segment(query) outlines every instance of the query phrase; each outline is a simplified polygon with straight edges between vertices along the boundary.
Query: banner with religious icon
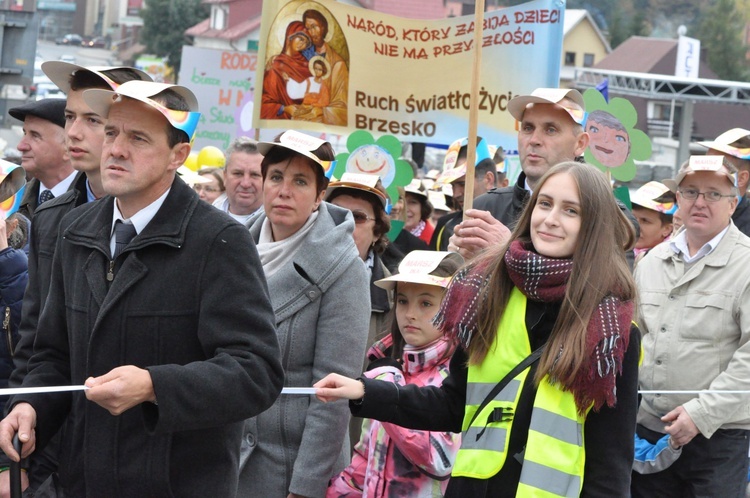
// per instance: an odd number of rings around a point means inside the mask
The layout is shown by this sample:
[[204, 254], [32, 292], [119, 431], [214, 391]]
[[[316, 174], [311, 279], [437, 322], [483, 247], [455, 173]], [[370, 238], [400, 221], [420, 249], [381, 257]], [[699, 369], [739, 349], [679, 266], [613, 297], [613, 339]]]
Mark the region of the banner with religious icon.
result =
[[[458, 137], [467, 136], [474, 32], [474, 18], [470, 16], [433, 20], [405, 19], [328, 0], [264, 0], [257, 70], [253, 121], [259, 128], [286, 128], [343, 134], [363, 129], [377, 136], [389, 134], [404, 140], [448, 144]], [[516, 94], [526, 94], [538, 87], [558, 87], [565, 4], [562, 0], [536, 0], [531, 2], [486, 13], [483, 22], [481, 81], [479, 93], [479, 135], [507, 149], [515, 149], [516, 139], [515, 122], [506, 109], [507, 102]]]

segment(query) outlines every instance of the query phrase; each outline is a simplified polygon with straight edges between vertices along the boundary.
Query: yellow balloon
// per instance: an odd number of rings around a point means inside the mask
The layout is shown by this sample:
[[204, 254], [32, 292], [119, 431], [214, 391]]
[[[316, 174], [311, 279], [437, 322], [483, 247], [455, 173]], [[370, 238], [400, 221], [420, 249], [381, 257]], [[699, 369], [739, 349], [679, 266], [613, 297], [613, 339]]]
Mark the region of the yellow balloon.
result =
[[193, 171], [197, 171], [199, 169], [198, 164], [198, 152], [192, 151], [189, 155], [184, 164], [186, 167]]
[[224, 167], [226, 161], [222, 150], [214, 146], [206, 146], [199, 152], [197, 160], [198, 168], [199, 169], [206, 167], [215, 167], [219, 168]]

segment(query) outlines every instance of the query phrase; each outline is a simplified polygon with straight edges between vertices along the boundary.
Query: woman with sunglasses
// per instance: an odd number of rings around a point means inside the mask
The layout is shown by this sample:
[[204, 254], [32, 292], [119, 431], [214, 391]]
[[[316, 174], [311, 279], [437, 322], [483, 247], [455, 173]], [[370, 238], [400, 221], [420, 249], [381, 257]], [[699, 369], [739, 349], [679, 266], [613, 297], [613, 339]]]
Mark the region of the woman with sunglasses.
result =
[[[387, 329], [386, 317], [392, 306], [392, 293], [374, 285], [376, 281], [392, 275], [381, 258], [389, 243], [387, 234], [391, 227], [389, 215], [386, 211], [388, 198], [378, 175], [344, 173], [340, 181], [332, 182], [327, 190], [326, 201], [334, 205], [350, 210], [354, 218], [355, 224], [353, 236], [360, 257], [364, 262], [369, 273], [371, 314], [369, 332], [367, 342], [369, 348]], [[353, 418], [350, 424], [350, 438], [352, 445], [359, 440], [362, 422], [360, 418]], [[367, 358], [363, 355], [363, 371], [367, 364]]]
[[[361, 373], [366, 344], [370, 309], [367, 274], [352, 237], [355, 225], [350, 211], [323, 202], [329, 175], [335, 167], [333, 148], [327, 142], [290, 130], [275, 138], [273, 142], [260, 142], [257, 148], [264, 157], [260, 167], [263, 180], [264, 212], [255, 217], [249, 229], [258, 250], [275, 313], [286, 386], [309, 386], [329, 371], [346, 372], [348, 376]], [[309, 396], [281, 395], [269, 410], [247, 421], [241, 443], [239, 496], [268, 497], [324, 496], [330, 479], [349, 463], [350, 447], [347, 435], [350, 414], [346, 404], [324, 404]], [[248, 285], [264, 285], [264, 282], [248, 282]]]

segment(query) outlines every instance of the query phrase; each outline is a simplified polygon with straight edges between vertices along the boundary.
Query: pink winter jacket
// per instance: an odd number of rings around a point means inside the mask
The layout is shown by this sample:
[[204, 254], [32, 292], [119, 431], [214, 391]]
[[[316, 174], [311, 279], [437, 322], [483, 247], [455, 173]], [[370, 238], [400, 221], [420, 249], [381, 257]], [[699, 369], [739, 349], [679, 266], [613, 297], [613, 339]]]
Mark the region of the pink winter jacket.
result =
[[[447, 486], [456, 454], [460, 446], [460, 434], [411, 430], [387, 423], [367, 419], [363, 423], [361, 439], [354, 448], [351, 464], [332, 480], [327, 492], [327, 498], [349, 498], [358, 497], [369, 498], [392, 497], [417, 498], [442, 497]], [[447, 342], [441, 339], [420, 349], [413, 349], [406, 345], [403, 357], [403, 372], [392, 366], [379, 367], [364, 373], [367, 377], [390, 381], [402, 385], [408, 384], [440, 386], [448, 373], [449, 358], [442, 358], [448, 347]], [[368, 353], [369, 358], [383, 357], [383, 352], [390, 344], [390, 335], [372, 347]]]

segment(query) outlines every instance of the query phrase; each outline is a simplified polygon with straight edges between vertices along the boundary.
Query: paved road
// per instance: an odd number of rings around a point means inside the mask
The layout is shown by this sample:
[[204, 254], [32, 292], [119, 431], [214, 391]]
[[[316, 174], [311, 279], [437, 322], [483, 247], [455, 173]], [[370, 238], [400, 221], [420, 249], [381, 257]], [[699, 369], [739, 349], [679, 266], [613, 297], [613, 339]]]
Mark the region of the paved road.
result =
[[117, 62], [114, 59], [113, 53], [109, 50], [96, 48], [85, 48], [60, 45], [56, 45], [52, 42], [43, 41], [39, 40], [37, 47], [37, 51], [43, 60], [58, 60], [62, 55], [66, 55], [74, 57], [76, 61], [75, 63], [85, 66], [98, 65], [111, 65]]
[[[106, 49], [92, 48], [86, 48], [57, 45], [52, 42], [39, 40], [37, 46], [37, 54], [42, 61], [57, 60], [64, 55], [74, 57], [75, 63], [85, 66], [100, 66], [113, 65], [120, 62], [115, 60], [112, 52]], [[5, 150], [14, 150], [22, 135], [20, 123], [5, 115], [4, 119], [0, 120], [3, 124], [0, 128], [0, 158], [4, 155]], [[0, 102], [0, 110], [23, 104], [26, 97], [21, 86], [14, 86], [10, 88], [6, 88], [4, 93], [10, 100]]]

